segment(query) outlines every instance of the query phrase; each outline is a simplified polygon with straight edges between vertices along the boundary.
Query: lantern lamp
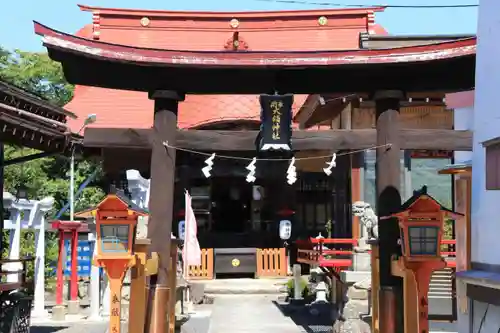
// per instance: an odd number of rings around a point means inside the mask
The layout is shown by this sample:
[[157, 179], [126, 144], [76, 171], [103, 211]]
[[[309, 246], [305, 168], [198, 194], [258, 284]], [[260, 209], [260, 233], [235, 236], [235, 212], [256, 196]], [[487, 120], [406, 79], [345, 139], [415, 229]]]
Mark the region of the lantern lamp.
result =
[[147, 212], [129, 200], [129, 198], [121, 191], [116, 191], [116, 193], [107, 195], [97, 207], [75, 214], [81, 217], [90, 215], [95, 217], [97, 236], [97, 253], [95, 257], [96, 264], [103, 267], [108, 277], [111, 293], [111, 313], [109, 325], [109, 331], [115, 333], [120, 333], [120, 318], [121, 291], [125, 274], [128, 269], [136, 264], [136, 258], [133, 252], [133, 248], [136, 232], [137, 221], [140, 216], [147, 216]]
[[100, 259], [110, 259], [127, 256], [132, 256], [133, 248], [136, 232], [136, 228], [138, 217], [146, 215], [145, 211], [131, 203], [129, 199], [123, 193], [109, 194], [96, 208], [94, 214], [96, 219], [97, 243], [98, 247], [96, 256]]
[[439, 220], [414, 220], [410, 217], [399, 221], [401, 240], [401, 247], [403, 256], [410, 258], [417, 258], [440, 257], [440, 246], [442, 235], [442, 228]]
[[133, 227], [130, 223], [121, 224], [109, 223], [113, 220], [101, 220], [99, 228], [101, 244], [101, 253], [104, 254], [110, 253], [111, 254], [119, 254], [117, 253], [129, 254], [131, 249], [131, 243], [130, 238], [134, 236]]
[[[445, 217], [455, 218], [461, 215], [445, 208], [435, 199], [427, 193], [427, 189], [425, 185], [421, 190], [415, 191], [413, 196], [401, 206], [400, 211], [390, 216], [399, 218], [400, 241], [402, 256], [391, 263], [391, 270], [393, 275], [399, 276], [405, 279], [405, 288], [416, 288], [417, 292], [416, 299], [405, 296], [405, 308], [409, 311], [417, 311], [418, 327], [418, 332], [428, 332], [429, 327], [428, 314], [428, 294], [430, 282], [433, 272], [443, 268], [447, 265], [441, 254], [441, 242]], [[413, 279], [412, 283], [408, 282], [406, 279]], [[405, 273], [410, 271], [410, 275]], [[413, 306], [418, 303], [417, 307]]]
[[402, 205], [402, 209], [397, 213], [391, 216], [399, 218], [400, 236], [400, 242], [402, 254], [407, 260], [427, 260], [431, 258], [441, 258], [441, 242], [444, 225], [444, 221], [446, 217], [454, 218], [459, 214], [451, 211], [442, 206], [438, 201], [428, 194], [425, 186], [420, 190], [415, 192], [413, 196], [406, 202]]

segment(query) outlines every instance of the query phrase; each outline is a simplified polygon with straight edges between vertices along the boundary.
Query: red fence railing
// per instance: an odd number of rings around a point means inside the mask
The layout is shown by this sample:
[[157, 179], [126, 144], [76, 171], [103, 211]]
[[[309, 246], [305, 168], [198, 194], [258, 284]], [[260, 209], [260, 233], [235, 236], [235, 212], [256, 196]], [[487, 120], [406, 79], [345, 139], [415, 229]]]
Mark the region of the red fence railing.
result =
[[[357, 246], [359, 242], [355, 239], [337, 238], [311, 238], [307, 240], [296, 240], [297, 250], [297, 262], [331, 268], [337, 271], [346, 270], [352, 266], [352, 261], [353, 247]], [[456, 240], [442, 240], [442, 244], [441, 253], [448, 263], [448, 267], [456, 267], [455, 256], [456, 258]]]

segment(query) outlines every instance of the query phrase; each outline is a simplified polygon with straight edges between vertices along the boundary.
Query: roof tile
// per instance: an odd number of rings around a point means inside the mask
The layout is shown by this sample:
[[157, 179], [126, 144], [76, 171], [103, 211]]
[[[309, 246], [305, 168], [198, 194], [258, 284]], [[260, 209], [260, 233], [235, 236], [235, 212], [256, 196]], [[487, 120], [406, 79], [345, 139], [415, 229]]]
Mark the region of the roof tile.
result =
[[[147, 94], [142, 92], [125, 91], [92, 87], [77, 87], [75, 93], [76, 98], [66, 105], [66, 109], [73, 112], [79, 112], [81, 119], [92, 113], [97, 114], [98, 121], [90, 126], [97, 127], [138, 128], [150, 128], [153, 123], [153, 101], [149, 100]], [[259, 121], [260, 117], [260, 106], [258, 96], [252, 95], [187, 95], [185, 101], [179, 104], [178, 127], [184, 129], [198, 127], [203, 124], [214, 123], [222, 121], [247, 120]], [[306, 99], [307, 95], [295, 95], [293, 110], [295, 114]], [[69, 124], [72, 129], [80, 129], [82, 120], [69, 120]]]

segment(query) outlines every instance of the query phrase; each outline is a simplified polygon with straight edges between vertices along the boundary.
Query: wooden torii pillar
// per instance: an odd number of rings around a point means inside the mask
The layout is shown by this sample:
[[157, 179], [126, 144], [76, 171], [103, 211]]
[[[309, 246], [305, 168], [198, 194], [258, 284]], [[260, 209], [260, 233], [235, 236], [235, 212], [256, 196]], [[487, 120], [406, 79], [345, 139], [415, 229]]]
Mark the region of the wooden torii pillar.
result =
[[149, 208], [150, 216], [148, 223], [148, 238], [152, 241], [149, 251], [158, 253], [159, 259], [158, 274], [150, 277], [149, 289], [148, 310], [146, 316], [146, 332], [155, 333], [162, 333], [167, 331], [167, 312], [170, 297], [174, 297], [175, 290], [169, 290], [168, 272], [170, 265], [171, 239], [173, 213], [176, 155], [175, 149], [167, 147], [164, 143], [175, 147], [176, 142], [177, 124], [178, 103], [184, 100], [184, 95], [173, 91], [158, 90], [149, 93], [149, 98], [154, 100], [154, 119], [152, 140], [150, 194]]
[[[376, 105], [376, 119], [377, 141], [376, 158], [376, 184], [378, 216], [389, 216], [397, 212], [401, 206], [400, 183], [400, 139], [399, 130], [400, 102], [404, 97], [403, 91], [375, 91], [374, 98]], [[398, 219], [393, 218], [379, 221], [380, 290], [374, 290], [373, 293], [378, 293], [379, 327], [381, 333], [398, 333], [404, 331], [403, 308], [404, 304], [403, 295], [403, 281], [400, 277], [396, 277], [391, 274], [391, 255], [400, 253], [400, 247], [398, 243], [399, 233]]]

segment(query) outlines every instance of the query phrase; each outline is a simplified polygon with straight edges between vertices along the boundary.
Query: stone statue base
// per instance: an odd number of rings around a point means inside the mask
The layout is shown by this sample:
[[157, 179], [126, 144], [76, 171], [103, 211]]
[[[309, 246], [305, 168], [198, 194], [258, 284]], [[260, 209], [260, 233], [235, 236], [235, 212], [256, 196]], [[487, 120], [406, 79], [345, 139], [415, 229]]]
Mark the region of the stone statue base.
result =
[[372, 333], [371, 328], [369, 324], [364, 321], [360, 319], [354, 319], [356, 320], [343, 321], [339, 321], [341, 320], [336, 321], [333, 327], [333, 332], [336, 333]]
[[370, 272], [371, 270], [371, 254], [367, 252], [364, 252], [360, 253], [354, 253], [353, 258], [353, 271], [356, 272], [362, 272], [360, 273], [366, 272]]
[[[341, 312], [341, 318], [334, 323], [333, 332], [338, 333], [370, 333], [371, 331], [370, 325], [362, 319], [370, 314], [370, 304], [371, 276], [371, 271], [342, 271], [341, 276], [343, 282], [349, 285], [345, 296], [346, 302]], [[354, 255], [359, 257], [359, 253]]]
[[348, 298], [342, 312], [342, 318], [336, 321], [333, 328], [333, 332], [338, 333], [371, 333], [371, 326], [361, 318], [365, 316], [368, 316], [370, 312], [369, 295], [369, 290], [364, 288], [363, 284], [355, 283], [348, 288], [346, 297]]

